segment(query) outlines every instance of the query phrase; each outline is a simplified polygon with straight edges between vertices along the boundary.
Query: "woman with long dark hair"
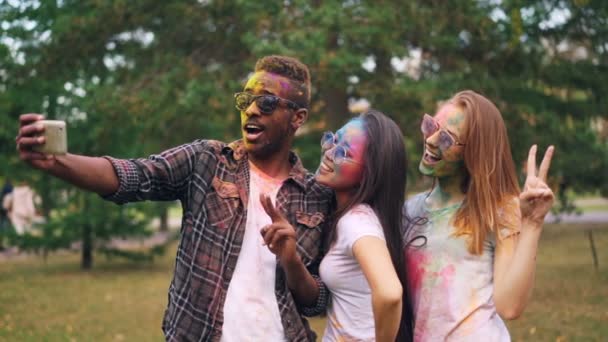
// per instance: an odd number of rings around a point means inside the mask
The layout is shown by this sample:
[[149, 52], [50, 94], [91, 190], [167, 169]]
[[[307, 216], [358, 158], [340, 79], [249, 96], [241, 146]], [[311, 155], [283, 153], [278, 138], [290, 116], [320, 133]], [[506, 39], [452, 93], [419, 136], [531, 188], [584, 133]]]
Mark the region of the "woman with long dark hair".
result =
[[405, 207], [405, 227], [404, 242], [406, 246], [407, 265], [416, 319], [414, 337], [415, 341], [442, 341], [446, 340], [469, 341], [509, 341], [510, 336], [502, 319], [515, 319], [522, 313], [530, 296], [534, 280], [536, 253], [544, 219], [553, 202], [553, 193], [546, 183], [546, 179], [554, 149], [549, 146], [537, 173], [536, 166], [536, 146], [530, 148], [527, 165], [527, 177], [523, 191], [520, 192], [506, 129], [500, 112], [490, 100], [470, 90], [458, 93], [438, 110], [434, 117], [424, 114], [421, 126], [424, 139], [424, 152], [419, 168], [423, 174], [434, 178], [433, 188], [408, 200]]
[[[326, 254], [320, 265], [320, 276], [330, 290], [331, 300], [327, 315], [328, 319], [323, 341], [408, 341], [412, 339], [413, 323], [401, 234], [401, 211], [405, 197], [406, 171], [406, 155], [402, 133], [397, 125], [382, 113], [371, 110], [350, 121], [335, 133], [325, 132], [322, 141], [323, 156], [316, 175], [316, 181], [335, 190], [337, 208], [332, 225], [326, 235]], [[269, 200], [265, 198], [264, 203], [274, 223], [263, 229], [262, 234], [271, 251], [278, 255], [290, 278], [303, 279], [290, 289], [296, 297], [304, 298], [308, 295], [314, 297], [316, 286], [309, 286], [314, 282], [291, 247], [295, 238], [293, 230], [280, 216]]]

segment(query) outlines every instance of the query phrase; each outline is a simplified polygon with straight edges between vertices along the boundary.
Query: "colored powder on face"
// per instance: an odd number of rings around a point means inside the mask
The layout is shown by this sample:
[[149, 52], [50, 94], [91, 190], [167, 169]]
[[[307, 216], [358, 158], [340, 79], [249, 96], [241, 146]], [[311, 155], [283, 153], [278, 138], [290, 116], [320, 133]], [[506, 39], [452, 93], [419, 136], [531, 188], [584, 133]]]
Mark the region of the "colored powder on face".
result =
[[362, 164], [366, 163], [365, 162], [364, 154], [367, 142], [367, 134], [365, 129], [363, 120], [360, 118], [355, 118], [342, 127], [336, 134], [337, 136], [337, 144], [345, 146], [349, 150], [351, 155], [350, 158], [356, 162]]
[[[341, 128], [335, 134], [335, 145], [343, 147], [347, 150], [346, 159], [342, 162], [338, 162], [334, 161], [334, 172], [330, 177], [332, 185], [349, 186], [353, 186], [359, 183], [361, 179], [364, 167], [364, 155], [367, 142], [367, 138], [362, 119], [357, 118], [350, 121]], [[336, 150], [336, 146], [325, 151], [325, 153], [334, 153]]]
[[283, 80], [278, 80], [281, 86], [282, 91], [283, 89], [284, 94], [289, 94], [292, 90], [292, 86], [290, 83], [290, 82]]
[[266, 91], [283, 98], [298, 102], [304, 102], [308, 99], [304, 99], [306, 87], [304, 83], [296, 81], [280, 75], [265, 71], [258, 71], [249, 79], [245, 87], [245, 91], [257, 94]]
[[260, 73], [258, 72], [253, 75], [248, 81], [245, 86], [244, 90], [255, 94], [261, 93], [266, 87], [268, 87], [267, 83], [264, 76]]
[[363, 121], [359, 117], [350, 121], [337, 132], [338, 138], [337, 144], [345, 146], [349, 151], [349, 158], [355, 163], [346, 162], [341, 164], [336, 167], [337, 172], [342, 178], [351, 183], [358, 182], [362, 176], [362, 171], [365, 165], [365, 160], [364, 155], [367, 142], [367, 138]]
[[435, 121], [442, 127], [444, 128], [448, 125], [457, 126], [461, 124], [464, 120], [465, 115], [462, 109], [455, 105], [451, 104], [447, 104], [441, 107], [434, 117]]

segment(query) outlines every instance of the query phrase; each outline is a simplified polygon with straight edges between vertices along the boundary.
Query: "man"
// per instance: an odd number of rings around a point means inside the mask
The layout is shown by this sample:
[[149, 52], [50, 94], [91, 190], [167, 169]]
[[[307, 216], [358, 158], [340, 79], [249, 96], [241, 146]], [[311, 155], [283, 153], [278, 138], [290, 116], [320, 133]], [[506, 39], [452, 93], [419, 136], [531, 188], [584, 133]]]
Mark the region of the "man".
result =
[[15, 231], [18, 235], [22, 235], [30, 231], [34, 223], [38, 221], [37, 216], [35, 203], [39, 198], [30, 186], [24, 181], [20, 181], [9, 194], [6, 195], [3, 200], [3, 205], [7, 211], [8, 217]]
[[308, 68], [296, 59], [280, 56], [268, 56], [257, 61], [254, 74], [248, 81], [243, 92], [235, 94], [236, 106], [240, 111], [243, 139], [229, 144], [207, 140], [198, 140], [143, 159], [121, 160], [108, 157], [99, 158], [73, 155], [49, 157], [32, 152], [30, 147], [44, 142], [44, 138], [35, 136], [43, 130], [35, 122], [43, 117], [35, 114], [22, 115], [17, 144], [21, 158], [34, 166], [81, 187], [98, 193], [107, 199], [120, 203], [143, 200], [181, 200], [184, 212], [174, 275], [169, 290], [169, 301], [162, 324], [166, 339], [172, 341], [278, 341], [301, 341], [314, 340], [314, 334], [299, 313], [303, 310], [322, 311], [326, 303], [326, 289], [317, 281], [318, 286], [304, 298], [294, 298], [288, 289], [298, 286], [303, 280], [288, 278], [273, 254], [262, 243], [260, 229], [271, 222], [260, 204], [259, 195], [270, 195], [296, 230], [297, 250], [299, 256], [308, 269], [315, 273], [321, 258], [320, 247], [321, 228], [330, 210], [331, 192], [315, 183], [313, 176], [305, 170], [297, 156], [290, 151], [295, 133], [307, 118], [310, 99], [310, 80]]

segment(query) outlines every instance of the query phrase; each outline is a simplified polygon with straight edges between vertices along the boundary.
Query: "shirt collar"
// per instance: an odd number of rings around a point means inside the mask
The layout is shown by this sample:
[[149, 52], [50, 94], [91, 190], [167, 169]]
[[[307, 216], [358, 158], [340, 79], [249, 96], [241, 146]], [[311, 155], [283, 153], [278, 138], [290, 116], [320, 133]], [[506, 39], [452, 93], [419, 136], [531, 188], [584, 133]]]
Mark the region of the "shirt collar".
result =
[[[300, 159], [295, 152], [291, 151], [289, 153], [289, 161], [292, 166], [287, 179], [292, 181], [304, 190], [306, 187], [306, 176], [309, 172], [304, 168]], [[242, 139], [240, 139], [230, 143], [222, 149], [222, 155], [231, 155], [234, 160], [238, 162], [242, 160], [243, 161], [247, 161], [247, 153]]]

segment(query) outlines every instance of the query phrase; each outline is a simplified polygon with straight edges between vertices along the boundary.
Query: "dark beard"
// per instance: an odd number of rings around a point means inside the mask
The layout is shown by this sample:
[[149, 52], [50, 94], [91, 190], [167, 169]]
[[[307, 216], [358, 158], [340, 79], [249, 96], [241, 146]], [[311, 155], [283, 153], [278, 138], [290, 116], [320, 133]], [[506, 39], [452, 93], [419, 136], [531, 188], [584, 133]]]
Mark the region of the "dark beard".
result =
[[289, 139], [293, 134], [287, 129], [281, 132], [275, 140], [259, 144], [248, 152], [251, 158], [259, 161], [263, 161], [268, 160], [273, 158], [289, 143]]

